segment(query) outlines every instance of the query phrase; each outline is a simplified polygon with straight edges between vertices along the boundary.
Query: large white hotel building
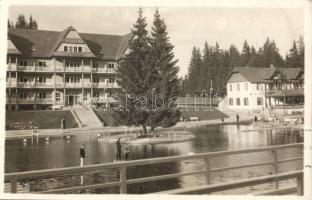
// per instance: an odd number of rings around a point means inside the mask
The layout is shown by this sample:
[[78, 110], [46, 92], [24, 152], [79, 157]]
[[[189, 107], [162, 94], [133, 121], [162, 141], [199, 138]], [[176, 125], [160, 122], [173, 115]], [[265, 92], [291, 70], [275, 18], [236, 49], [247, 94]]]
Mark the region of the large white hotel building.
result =
[[106, 105], [113, 101], [112, 95], [120, 89], [116, 81], [117, 74], [116, 69], [118, 62], [123, 56], [128, 46], [128, 42], [131, 38], [132, 34], [120, 35], [112, 35], [80, 33], [72, 27], [69, 27], [62, 32], [53, 31], [22, 29], [8, 29], [7, 75], [6, 104], [6, 110], [20, 110], [56, 108], [59, 106], [86, 105], [99, 104]]

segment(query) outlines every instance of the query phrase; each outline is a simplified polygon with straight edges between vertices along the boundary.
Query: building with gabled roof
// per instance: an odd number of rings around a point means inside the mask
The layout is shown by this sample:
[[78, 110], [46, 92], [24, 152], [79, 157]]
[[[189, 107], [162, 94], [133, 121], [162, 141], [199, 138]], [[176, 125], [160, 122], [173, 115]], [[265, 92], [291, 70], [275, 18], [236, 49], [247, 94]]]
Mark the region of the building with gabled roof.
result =
[[227, 79], [227, 88], [226, 107], [230, 109], [236, 109], [259, 110], [266, 108], [284, 108], [291, 106], [302, 106], [304, 102], [304, 72], [302, 68], [278, 68], [271, 66], [270, 68], [248, 67], [235, 67]]
[[71, 26], [62, 31], [53, 31], [26, 29], [8, 29], [8, 36], [7, 63], [7, 109], [44, 109], [52, 106], [69, 106], [79, 104], [83, 105], [100, 104], [107, 105], [113, 101], [112, 95], [119, 90], [116, 80], [117, 75], [116, 68], [118, 63], [122, 58], [128, 47], [128, 42], [133, 37], [131, 33], [123, 35], [109, 35], [103, 34], [81, 33]]

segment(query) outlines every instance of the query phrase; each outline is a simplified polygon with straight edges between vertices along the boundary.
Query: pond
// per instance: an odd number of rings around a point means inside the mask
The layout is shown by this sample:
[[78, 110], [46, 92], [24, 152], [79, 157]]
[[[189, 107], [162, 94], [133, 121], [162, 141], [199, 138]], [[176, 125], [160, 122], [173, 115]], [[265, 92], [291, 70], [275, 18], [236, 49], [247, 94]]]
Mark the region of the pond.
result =
[[[100, 138], [95, 134], [82, 134], [71, 136], [69, 140], [64, 137], [53, 137], [47, 142], [44, 137], [29, 139], [24, 143], [22, 139], [5, 140], [5, 173], [24, 171], [65, 167], [76, 166], [80, 166], [79, 151], [81, 143], [85, 144], [86, 154], [85, 165], [113, 162], [115, 158], [115, 144], [106, 142], [105, 138]], [[303, 138], [298, 134], [289, 134], [279, 133], [275, 130], [257, 130], [251, 125], [211, 125], [187, 130], [195, 136], [192, 140], [179, 143], [136, 145], [131, 146], [130, 160], [181, 155], [186, 155], [192, 153], [212, 152], [228, 150], [235, 150], [293, 143], [299, 142], [303, 142]], [[133, 167], [127, 169], [127, 179], [167, 174], [187, 172], [197, 170], [204, 169], [204, 163], [199, 160], [190, 160], [186, 161], [166, 163]], [[206, 182], [203, 175], [194, 175], [184, 177], [138, 184], [128, 185], [128, 193], [140, 194], [172, 189], [182, 187], [201, 185]], [[270, 152], [263, 152], [213, 158], [211, 162], [211, 167], [215, 168], [268, 161], [272, 160]], [[212, 174], [211, 182], [216, 183], [245, 178], [255, 177], [272, 173], [272, 166], [262, 166], [260, 167], [253, 167], [236, 170], [231, 170]], [[27, 180], [30, 184], [30, 191], [37, 191], [55, 188], [72, 186], [80, 184], [80, 176], [61, 176], [52, 178]], [[100, 173], [85, 176], [85, 184], [101, 183], [118, 180], [119, 175], [117, 170], [113, 169], [104, 171]], [[278, 152], [279, 159], [298, 156], [302, 156], [302, 151], [295, 149], [286, 149]], [[279, 165], [281, 172], [302, 168], [302, 162], [295, 161]], [[231, 193], [233, 194], [272, 188], [273, 184], [263, 184], [262, 186], [250, 187]], [[108, 189], [99, 189], [92, 191], [87, 191], [93, 193], [119, 193], [119, 188], [110, 188]], [[290, 184], [294, 180], [286, 180], [284, 184]]]

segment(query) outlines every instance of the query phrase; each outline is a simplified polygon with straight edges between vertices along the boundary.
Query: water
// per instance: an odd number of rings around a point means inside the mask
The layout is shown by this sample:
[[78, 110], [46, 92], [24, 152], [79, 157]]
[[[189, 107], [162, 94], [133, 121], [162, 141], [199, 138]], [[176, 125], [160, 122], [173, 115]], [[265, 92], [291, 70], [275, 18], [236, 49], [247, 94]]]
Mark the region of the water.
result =
[[[47, 142], [44, 137], [37, 139], [27, 139], [26, 145], [22, 139], [6, 140], [5, 147], [5, 173], [44, 169], [76, 166], [80, 166], [79, 152], [79, 148], [82, 143], [85, 143], [86, 154], [85, 165], [112, 162], [115, 158], [115, 144], [106, 143], [104, 139], [98, 138], [96, 134], [72, 135], [69, 141], [64, 137], [56, 137], [52, 138]], [[248, 131], [256, 128], [249, 125], [216, 125], [212, 126], [206, 126], [189, 130], [195, 137], [193, 140], [181, 143], [148, 145], [137, 145], [131, 146], [130, 160], [149, 158], [191, 154], [192, 153], [211, 152], [229, 150], [234, 150], [292, 143], [302, 142], [303, 138], [297, 134], [293, 135], [279, 134], [274, 130], [258, 131]], [[185, 161], [133, 167], [127, 169], [127, 179], [151, 176], [187, 172], [204, 169], [204, 163], [200, 160]], [[194, 175], [171, 179], [138, 184], [128, 185], [128, 193], [146, 193], [183, 187], [201, 185], [206, 182], [203, 175]], [[228, 156], [213, 158], [211, 162], [211, 168], [216, 168], [261, 162], [271, 161], [272, 159], [270, 152], [263, 152], [259, 153], [251, 153], [242, 155]], [[211, 179], [211, 183], [216, 183], [245, 178], [249, 178], [272, 173], [272, 166], [261, 166], [221, 172], [212, 174]], [[53, 178], [24, 180], [30, 183], [30, 190], [35, 191], [79, 185], [80, 181], [80, 176], [62, 176]], [[96, 183], [100, 183], [118, 180], [119, 175], [117, 170], [111, 169], [103, 172], [91, 175], [86, 175], [85, 180], [85, 185]], [[290, 157], [302, 156], [302, 151], [295, 149], [280, 150], [277, 158], [282, 159]], [[298, 169], [302, 169], [302, 163], [298, 161], [280, 165], [280, 172]], [[92, 191], [87, 191], [94, 193], [119, 193], [119, 188], [111, 188], [109, 189], [99, 189]], [[262, 187], [247, 187], [247, 191], [267, 189], [273, 186], [269, 184]], [[287, 180], [285, 184], [292, 182]]]

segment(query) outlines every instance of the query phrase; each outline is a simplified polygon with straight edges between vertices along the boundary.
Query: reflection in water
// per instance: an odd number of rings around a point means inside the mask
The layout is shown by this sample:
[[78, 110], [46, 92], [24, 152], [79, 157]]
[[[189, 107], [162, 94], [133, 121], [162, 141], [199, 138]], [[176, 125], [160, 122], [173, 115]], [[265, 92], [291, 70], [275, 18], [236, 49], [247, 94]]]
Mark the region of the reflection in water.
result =
[[[6, 140], [5, 147], [5, 173], [12, 172], [64, 167], [75, 166], [79, 166], [79, 148], [82, 143], [85, 143], [86, 154], [85, 165], [112, 162], [115, 158], [115, 144], [106, 143], [105, 137], [99, 137], [94, 134], [84, 134], [70, 137], [52, 137], [47, 141], [43, 138], [37, 138], [27, 139], [26, 144], [22, 139]], [[211, 125], [190, 130], [196, 136], [193, 140], [180, 143], [149, 145], [135, 145], [131, 146], [130, 160], [180, 155], [185, 155], [191, 153], [211, 152], [252, 148], [271, 145], [277, 145], [304, 141], [298, 134], [288, 135], [275, 130], [261, 131], [253, 131], [254, 127], [246, 125], [226, 125], [222, 126], [218, 125], [211, 126]], [[129, 179], [159, 175], [186, 172], [204, 169], [204, 164], [202, 160], [189, 160], [185, 161], [133, 167], [127, 169], [127, 178]], [[160, 181], [148, 182], [150, 183], [128, 185], [128, 193], [145, 193], [203, 184], [205, 181], [204, 175], [196, 175]], [[262, 152], [260, 153], [252, 153], [241, 155], [234, 155], [215, 158], [211, 159], [211, 168], [216, 168], [261, 162], [272, 161], [271, 152]], [[270, 166], [264, 166], [235, 170], [227, 171], [220, 173], [213, 173], [211, 182], [214, 183], [269, 174], [273, 171]], [[79, 185], [80, 181], [79, 176], [64, 176], [50, 179], [36, 180], [27, 180], [31, 182], [31, 191], [35, 191], [47, 189]], [[85, 175], [85, 184], [101, 183], [112, 181], [117, 181], [119, 178], [119, 173], [116, 169], [111, 169], [91, 175]], [[278, 152], [279, 159], [297, 156], [302, 156], [302, 151], [294, 149], [289, 149]], [[281, 172], [301, 168], [301, 162], [293, 162], [289, 164], [281, 164], [280, 169]], [[112, 188], [108, 189], [99, 189], [88, 192], [105, 193], [118, 193], [120, 188]]]

